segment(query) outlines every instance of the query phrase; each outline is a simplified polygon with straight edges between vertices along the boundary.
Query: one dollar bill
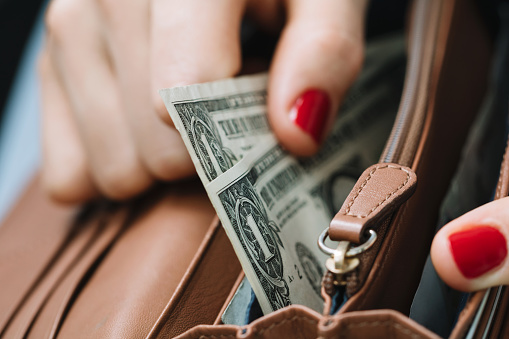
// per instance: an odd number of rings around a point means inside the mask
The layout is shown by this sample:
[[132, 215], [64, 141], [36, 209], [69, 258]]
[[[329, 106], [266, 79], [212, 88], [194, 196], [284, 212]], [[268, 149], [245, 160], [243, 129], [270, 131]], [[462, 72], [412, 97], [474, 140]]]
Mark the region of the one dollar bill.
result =
[[351, 91], [328, 138], [316, 156], [308, 158], [296, 158], [284, 150], [278, 143], [268, 123], [266, 108], [266, 75], [256, 75], [159, 91], [176, 126], [180, 132], [201, 179], [241, 263], [264, 314], [292, 304], [302, 304], [320, 312], [324, 302], [319, 294], [326, 256], [316, 247], [318, 236], [328, 225], [333, 215], [339, 208], [363, 170], [377, 161], [391, 128], [398, 105], [404, 71], [404, 53], [402, 39], [398, 38], [368, 49], [366, 67]]
[[194, 86], [189, 86], [159, 91], [168, 109], [177, 129], [181, 132], [184, 142], [192, 157], [199, 175], [204, 184], [213, 180], [236, 164], [255, 145], [274, 138], [269, 126], [266, 114], [266, 85], [267, 77], [264, 73], [256, 76], [233, 79], [228, 79], [216, 82]]

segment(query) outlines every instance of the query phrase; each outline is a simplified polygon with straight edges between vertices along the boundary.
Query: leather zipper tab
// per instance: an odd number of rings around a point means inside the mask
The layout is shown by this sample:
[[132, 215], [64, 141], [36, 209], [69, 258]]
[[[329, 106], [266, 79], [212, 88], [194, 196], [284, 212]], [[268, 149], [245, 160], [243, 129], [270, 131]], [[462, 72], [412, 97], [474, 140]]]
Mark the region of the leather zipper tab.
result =
[[413, 170], [407, 167], [391, 163], [380, 163], [372, 166], [365, 170], [346, 199], [341, 208], [334, 218], [330, 223], [329, 234], [330, 239], [334, 241], [341, 241], [345, 240], [358, 244], [365, 241], [367, 230], [374, 228], [386, 218], [391, 213], [408, 199], [415, 192], [417, 181], [417, 177]]

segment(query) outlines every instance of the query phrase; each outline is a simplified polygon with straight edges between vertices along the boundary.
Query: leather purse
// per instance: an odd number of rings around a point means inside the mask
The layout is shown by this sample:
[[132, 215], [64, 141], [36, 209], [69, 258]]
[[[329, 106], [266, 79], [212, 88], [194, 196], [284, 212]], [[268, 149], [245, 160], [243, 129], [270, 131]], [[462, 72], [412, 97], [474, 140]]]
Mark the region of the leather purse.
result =
[[[0, 337], [5, 338], [218, 338], [226, 337], [237, 338], [355, 338], [378, 337], [409, 338], [436, 338], [436, 335], [407, 317], [434, 234], [439, 208], [460, 158], [461, 149], [484, 95], [492, 52], [491, 39], [472, 1], [453, 0], [415, 0], [411, 10], [408, 38], [408, 58], [404, 89], [393, 130], [379, 164], [373, 165], [362, 175], [328, 230], [331, 240], [347, 241], [356, 246], [365, 242], [368, 229], [376, 232], [378, 238], [370, 248], [357, 256], [360, 263], [357, 269], [340, 277], [330, 272], [324, 281], [323, 294], [325, 302], [324, 315], [300, 305], [293, 305], [259, 318], [245, 326], [223, 325], [221, 317], [243, 280], [240, 263], [203, 190], [196, 181], [162, 184], [134, 200], [124, 203], [98, 201], [79, 209], [53, 205], [42, 192], [36, 177], [0, 229]], [[463, 338], [478, 313], [484, 327], [489, 326], [493, 337], [505, 331], [503, 321], [509, 301], [504, 288], [473, 294], [460, 316], [451, 337]], [[348, 301], [332, 314], [334, 281], [344, 282]], [[509, 156], [505, 156], [497, 196], [507, 196], [509, 184]], [[488, 312], [494, 305], [500, 305], [495, 313]]]

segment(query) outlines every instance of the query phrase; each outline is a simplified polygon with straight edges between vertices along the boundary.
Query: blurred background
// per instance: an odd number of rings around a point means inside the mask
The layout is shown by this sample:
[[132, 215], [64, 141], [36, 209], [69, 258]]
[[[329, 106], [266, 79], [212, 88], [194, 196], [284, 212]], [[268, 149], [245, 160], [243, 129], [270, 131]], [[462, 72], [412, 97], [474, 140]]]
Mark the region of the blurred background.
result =
[[43, 14], [47, 1], [43, 0], [0, 0], [0, 42], [2, 46], [0, 54], [0, 220], [2, 220], [26, 183], [36, 170], [40, 161], [39, 140], [39, 100], [37, 87], [36, 64], [37, 56], [43, 41]]

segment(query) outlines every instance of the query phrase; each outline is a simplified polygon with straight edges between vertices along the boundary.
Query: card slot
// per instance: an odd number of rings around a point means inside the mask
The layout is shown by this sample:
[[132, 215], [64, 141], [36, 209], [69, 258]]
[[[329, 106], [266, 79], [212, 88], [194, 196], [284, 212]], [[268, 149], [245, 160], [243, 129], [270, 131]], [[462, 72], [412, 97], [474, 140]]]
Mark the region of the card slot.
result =
[[[49, 290], [51, 290], [60, 278], [68, 269], [71, 264], [80, 254], [86, 246], [91, 236], [90, 227], [80, 227], [79, 223], [74, 223], [76, 208], [61, 207], [51, 202], [42, 190], [36, 177], [28, 186], [22, 197], [2, 226], [0, 235], [0, 284], [4, 292], [0, 296], [0, 337], [9, 329], [14, 322], [27, 323], [39, 308]], [[20, 318], [27, 318], [24, 322]]]

